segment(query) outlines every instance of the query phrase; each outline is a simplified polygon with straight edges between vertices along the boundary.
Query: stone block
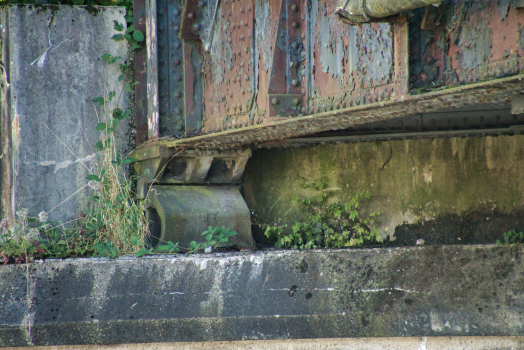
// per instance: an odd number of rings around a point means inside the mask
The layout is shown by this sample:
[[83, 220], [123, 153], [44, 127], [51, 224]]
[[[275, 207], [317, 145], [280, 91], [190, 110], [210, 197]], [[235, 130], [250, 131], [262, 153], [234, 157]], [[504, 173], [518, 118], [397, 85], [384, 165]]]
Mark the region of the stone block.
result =
[[514, 336], [524, 334], [523, 249], [522, 245], [443, 246], [377, 249], [290, 251], [275, 250], [252, 253], [182, 255], [169, 256], [74, 259], [38, 261], [28, 265], [8, 265], [0, 267], [0, 346], [42, 346], [96, 344], [113, 344], [250, 340], [385, 337]]
[[[15, 6], [0, 7], [0, 45], [1, 49], [0, 84], [1, 109], [0, 152], [1, 195], [0, 218], [12, 218], [15, 212], [21, 208], [29, 208], [29, 216], [35, 217], [40, 211], [50, 212], [50, 220], [65, 222], [78, 216], [86, 207], [86, 196], [90, 195], [85, 176], [95, 169], [96, 148], [94, 144], [99, 140], [99, 132], [95, 130], [96, 125], [109, 112], [91, 102], [94, 98], [107, 95], [111, 91], [118, 92], [110, 107], [115, 108], [117, 98], [122, 109], [126, 110], [130, 104], [128, 94], [124, 91], [120, 98], [121, 84], [117, 80], [120, 73], [118, 64], [108, 65], [101, 58], [103, 54], [108, 53], [126, 60], [128, 56], [128, 48], [126, 42], [116, 42], [110, 39], [115, 33], [113, 20], [124, 24], [125, 9], [120, 7], [66, 6]], [[116, 140], [125, 152], [128, 142], [128, 126], [122, 123]]]

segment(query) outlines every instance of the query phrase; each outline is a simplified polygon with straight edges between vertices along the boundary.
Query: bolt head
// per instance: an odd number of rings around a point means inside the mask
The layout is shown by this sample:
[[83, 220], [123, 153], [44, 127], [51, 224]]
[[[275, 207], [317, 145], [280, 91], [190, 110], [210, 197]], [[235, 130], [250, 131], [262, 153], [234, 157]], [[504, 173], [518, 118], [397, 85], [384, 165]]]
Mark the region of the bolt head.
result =
[[296, 106], [300, 105], [301, 102], [299, 98], [294, 98], [292, 102], [294, 106]]
[[174, 9], [173, 14], [176, 16], [178, 16], [180, 13], [178, 9]]
[[297, 87], [299, 85], [299, 81], [296, 79], [292, 79], [291, 84], [295, 87]]
[[278, 105], [279, 103], [279, 102], [278, 98], [274, 97], [275, 98], [272, 98], [270, 102], [271, 102], [272, 105]]
[[190, 19], [194, 19], [195, 15], [195, 14], [191, 12], [187, 14], [187, 18]]
[[248, 75], [245, 75], [244, 78], [246, 81], [249, 81], [250, 79]]
[[177, 59], [175, 60], [173, 61], [175, 62], [173, 62], [175, 66], [177, 66], [181, 64], [181, 61]]
[[195, 24], [191, 27], [193, 27], [193, 29], [198, 31], [198, 29], [199, 31], [201, 27], [200, 24]]
[[292, 23], [292, 27], [296, 29], [297, 28], [299, 27], [299, 23], [297, 21], [293, 21]]
[[297, 44], [299, 43], [293, 42], [291, 45], [291, 46], [293, 50], [297, 50], [299, 45]]
[[179, 75], [178, 75], [176, 76], [175, 77], [175, 81], [180, 82], [182, 79], [183, 78]]
[[178, 91], [176, 91], [174, 95], [175, 95], [176, 98], [180, 98], [182, 95], [182, 93]]
[[294, 3], [291, 7], [291, 9], [293, 12], [297, 12], [298, 10], [298, 6], [295, 4]]

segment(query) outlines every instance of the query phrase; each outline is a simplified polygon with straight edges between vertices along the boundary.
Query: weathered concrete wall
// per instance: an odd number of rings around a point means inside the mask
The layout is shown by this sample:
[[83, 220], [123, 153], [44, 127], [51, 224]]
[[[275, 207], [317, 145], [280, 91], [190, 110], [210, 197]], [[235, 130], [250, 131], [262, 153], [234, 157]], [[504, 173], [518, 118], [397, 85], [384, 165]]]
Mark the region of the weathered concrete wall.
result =
[[[383, 237], [395, 237], [401, 230], [406, 237], [406, 244], [414, 244], [419, 237], [434, 243], [494, 243], [494, 234], [502, 240], [502, 233], [511, 229], [524, 229], [522, 217], [524, 202], [524, 135], [511, 136], [427, 139], [421, 140], [405, 140], [317, 146], [308, 148], [262, 149], [255, 151], [246, 168], [244, 195], [255, 222], [291, 224], [303, 218], [304, 212], [300, 205], [291, 203], [293, 196], [303, 198], [313, 196], [319, 192], [301, 186], [300, 176], [310, 182], [326, 178], [326, 185], [323, 191], [329, 193], [328, 202], [345, 204], [358, 190], [367, 189], [372, 193], [370, 200], [361, 202], [363, 216], [372, 212], [381, 212], [376, 219], [376, 225]], [[425, 223], [425, 228], [411, 227], [411, 232], [401, 225]], [[258, 241], [265, 239], [255, 225], [254, 232]], [[434, 237], [439, 230], [448, 236], [439, 241]]]
[[512, 336], [524, 334], [523, 254], [524, 245], [500, 246], [491, 245], [339, 250], [296, 251], [271, 251], [229, 254], [204, 254], [189, 256], [168, 256], [141, 258], [48, 260], [27, 265], [8, 265], [0, 267], [0, 346], [116, 344], [157, 342], [188, 342], [317, 338], [449, 336]]
[[224, 349], [233, 350], [249, 349], [254, 350], [381, 350], [448, 350], [452, 349], [471, 350], [519, 350], [524, 348], [524, 337], [442, 337], [402, 338], [349, 338], [327, 339], [251, 341], [192, 343], [163, 343], [108, 345], [64, 346], [42, 347], [21, 347], [15, 349], [24, 350], [102, 350], [108, 349], [115, 350], [167, 350], [171, 349], [184, 350], [220, 350]]
[[[100, 119], [104, 117], [104, 111], [92, 102], [94, 98], [107, 95], [111, 91], [120, 92], [121, 86], [117, 81], [120, 72], [117, 64], [109, 66], [101, 60], [101, 56], [107, 53], [127, 59], [127, 44], [109, 39], [115, 34], [113, 20], [124, 23], [125, 10], [121, 8], [54, 6], [8, 6], [0, 9], [0, 30], [2, 90], [1, 158], [0, 169], [3, 178], [0, 217], [11, 218], [17, 209], [29, 208], [29, 216], [35, 216], [42, 210], [51, 212], [50, 219], [63, 222], [78, 215], [84, 207], [84, 199], [88, 194], [86, 177], [94, 162], [99, 134], [95, 128]], [[125, 147], [128, 143], [126, 135], [129, 126], [121, 125], [118, 142]], [[129, 107], [129, 96], [124, 91], [119, 106], [125, 110]]]

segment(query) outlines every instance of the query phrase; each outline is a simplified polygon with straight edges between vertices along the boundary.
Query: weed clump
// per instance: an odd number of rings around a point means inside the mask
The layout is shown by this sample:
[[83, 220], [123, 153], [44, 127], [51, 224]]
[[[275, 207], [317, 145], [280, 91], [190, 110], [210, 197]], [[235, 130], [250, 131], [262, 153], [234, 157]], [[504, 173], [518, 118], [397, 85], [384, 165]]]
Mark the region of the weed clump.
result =
[[294, 197], [292, 201], [294, 205], [299, 205], [306, 214], [307, 219], [293, 223], [291, 233], [286, 233], [287, 224], [261, 224], [260, 227], [264, 229], [265, 237], [276, 240], [275, 247], [299, 249], [332, 248], [343, 248], [361, 246], [368, 243], [380, 240], [380, 232], [374, 226], [374, 216], [381, 214], [374, 212], [365, 217], [360, 214], [362, 201], [370, 198], [370, 191], [360, 191], [351, 197], [349, 201], [342, 204], [328, 204], [329, 191], [326, 187], [326, 179], [322, 178], [316, 181], [310, 182], [301, 177], [300, 186], [315, 191], [315, 195], [302, 198]]

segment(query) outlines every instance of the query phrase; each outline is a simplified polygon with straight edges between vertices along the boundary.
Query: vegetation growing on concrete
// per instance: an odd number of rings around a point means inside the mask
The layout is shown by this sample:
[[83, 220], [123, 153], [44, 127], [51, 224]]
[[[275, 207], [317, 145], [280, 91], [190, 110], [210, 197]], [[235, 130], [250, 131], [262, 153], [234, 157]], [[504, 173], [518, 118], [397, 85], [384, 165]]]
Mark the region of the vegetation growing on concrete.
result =
[[292, 226], [292, 232], [288, 234], [283, 231], [287, 224], [274, 223], [273, 225], [265, 224], [260, 225], [264, 230], [265, 236], [276, 241], [274, 246], [278, 247], [298, 249], [333, 248], [343, 248], [361, 246], [366, 243], [380, 240], [380, 233], [374, 226], [374, 217], [380, 213], [373, 212], [366, 216], [361, 216], [360, 211], [362, 202], [370, 198], [370, 191], [359, 191], [344, 203], [333, 203], [329, 201], [330, 189], [326, 188], [327, 180], [324, 176], [314, 181], [310, 181], [305, 178], [300, 177], [300, 187], [309, 189], [313, 191], [313, 196], [302, 197], [294, 196], [293, 201], [294, 206], [298, 204], [307, 213], [306, 220], [295, 222]]

